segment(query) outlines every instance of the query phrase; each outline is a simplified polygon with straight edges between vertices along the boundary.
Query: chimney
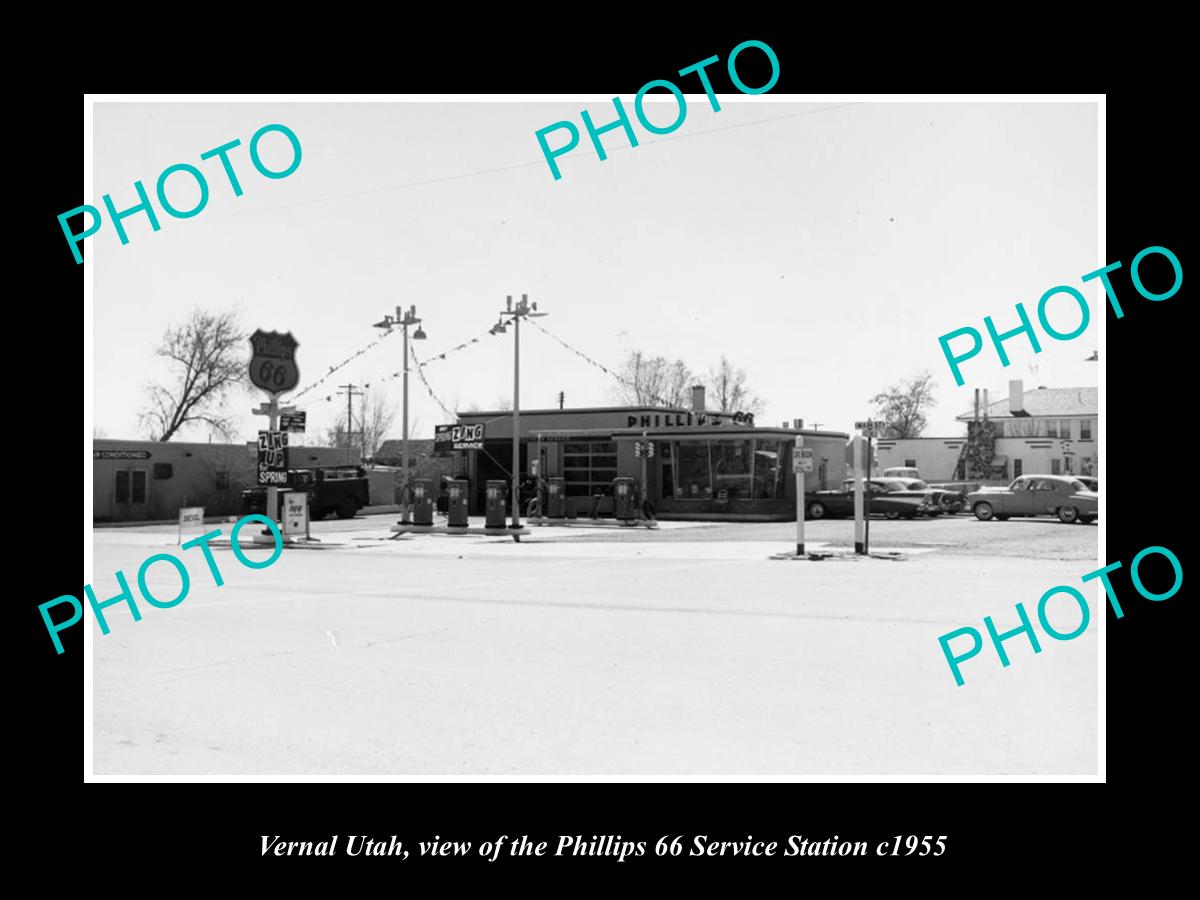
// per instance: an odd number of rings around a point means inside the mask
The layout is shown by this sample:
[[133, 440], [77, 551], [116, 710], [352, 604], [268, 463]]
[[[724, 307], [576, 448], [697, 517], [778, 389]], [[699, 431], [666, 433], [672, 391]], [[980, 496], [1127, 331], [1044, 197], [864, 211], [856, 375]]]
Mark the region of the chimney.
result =
[[705, 412], [705, 387], [702, 385], [694, 385], [691, 390], [692, 392], [692, 411], [698, 413]]
[[987, 388], [983, 388], [983, 417], [985, 421], [988, 419], [989, 411], [989, 392]]
[[1023, 382], [1019, 379], [1014, 379], [1009, 381], [1009, 402], [1010, 414], [1014, 416], [1020, 416], [1024, 414], [1023, 397]]

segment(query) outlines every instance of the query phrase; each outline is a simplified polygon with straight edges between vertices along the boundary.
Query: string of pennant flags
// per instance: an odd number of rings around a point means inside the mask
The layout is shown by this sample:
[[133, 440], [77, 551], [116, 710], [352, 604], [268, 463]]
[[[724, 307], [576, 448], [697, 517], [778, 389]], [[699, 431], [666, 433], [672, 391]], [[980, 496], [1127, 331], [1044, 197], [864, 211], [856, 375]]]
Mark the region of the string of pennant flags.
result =
[[[342, 368], [364, 354], [383, 340], [392, 332], [388, 331], [368, 343], [354, 353], [334, 365], [323, 376], [292, 396], [288, 402], [294, 402], [320, 385]], [[431, 357], [420, 366], [443, 360], [478, 343], [481, 337], [489, 333], [485, 331], [482, 335], [472, 338]], [[402, 370], [377, 379], [376, 383], [390, 381], [402, 376]], [[336, 399], [337, 394], [331, 394], [324, 397], [313, 398], [310, 402], [331, 402]], [[446, 408], [429, 387], [428, 383], [422, 375], [422, 380], [430, 394], [444, 411]], [[410, 338], [409, 346], [415, 361], [416, 355]], [[371, 381], [363, 385], [364, 389], [370, 387]]]
[[612, 377], [621, 384], [640, 394], [644, 394], [657, 404], [669, 408], [679, 408], [678, 404], [651, 392], [647, 392], [633, 381], [610, 369], [568, 343], [547, 329], [535, 320], [531, 319], [528, 322], [566, 349], [596, 368]]
[[[339, 370], [371, 349], [387, 338], [391, 332], [385, 332], [368, 343], [354, 353], [329, 368], [327, 372], [319, 378], [291, 397], [288, 402], [294, 402], [320, 385]], [[324, 398], [318, 398], [327, 401], [332, 399], [332, 395]]]
[[[410, 340], [409, 349], [415, 364], [417, 376], [425, 388], [429, 395], [449, 419], [455, 419], [455, 414], [441, 400], [432, 389], [424, 373], [424, 365], [417, 356]], [[446, 354], [442, 354], [438, 359], [444, 359]], [[479, 339], [473, 339], [470, 343], [476, 343]], [[465, 344], [459, 346], [462, 347], [468, 346]]]
[[[678, 408], [678, 404], [652, 392], [646, 394], [645, 389], [572, 345], [532, 318], [529, 323], [574, 355], [631, 390], [648, 396], [651, 401], [668, 408]], [[453, 419], [455, 415], [433, 390], [424, 371], [425, 367], [444, 360], [479, 343], [482, 337], [491, 334], [489, 330], [449, 348], [422, 361], [417, 355], [410, 337], [409, 350], [415, 365], [415, 371], [424, 389], [447, 417]], [[351, 362], [360, 357], [387, 338], [392, 332], [388, 331], [374, 339], [330, 368], [326, 373], [293, 396], [291, 402], [299, 399], [321, 385], [328, 379]], [[404, 371], [400, 370], [363, 384], [365, 390], [373, 383], [387, 382], [402, 377]], [[312, 398], [309, 402], [332, 402], [339, 396], [334, 393], [321, 397]]]

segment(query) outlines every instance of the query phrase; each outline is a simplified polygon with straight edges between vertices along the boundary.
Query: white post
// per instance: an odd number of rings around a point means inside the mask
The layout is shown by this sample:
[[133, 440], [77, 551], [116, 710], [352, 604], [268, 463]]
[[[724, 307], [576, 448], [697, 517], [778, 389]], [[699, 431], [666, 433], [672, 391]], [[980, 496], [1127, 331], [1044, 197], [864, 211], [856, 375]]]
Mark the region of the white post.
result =
[[[267, 493], [267, 516], [276, 521], [281, 522], [283, 518], [278, 509], [278, 487], [268, 486]], [[279, 420], [278, 394], [271, 394], [267, 412], [269, 419], [269, 434], [272, 434], [278, 430]], [[262, 532], [265, 536], [271, 534], [268, 528]]]
[[805, 557], [805, 514], [804, 491], [804, 472], [796, 472], [797, 511], [797, 546], [796, 553], [797, 557]]
[[804, 439], [802, 435], [797, 435], [794, 440], [793, 455], [793, 467], [796, 480], [797, 514], [796, 556], [800, 558], [805, 556], [805, 542], [804, 531], [805, 525], [804, 474], [802, 466]]
[[863, 438], [857, 434], [853, 439], [853, 469], [855, 536], [855, 554], [863, 554], [865, 550], [865, 534], [863, 467]]

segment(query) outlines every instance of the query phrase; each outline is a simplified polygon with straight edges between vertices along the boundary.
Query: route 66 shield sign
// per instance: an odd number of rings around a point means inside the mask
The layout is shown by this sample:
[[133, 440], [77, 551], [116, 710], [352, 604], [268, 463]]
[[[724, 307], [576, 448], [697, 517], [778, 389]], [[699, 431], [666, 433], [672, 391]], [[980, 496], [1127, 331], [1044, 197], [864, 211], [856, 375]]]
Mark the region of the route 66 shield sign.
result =
[[249, 365], [249, 376], [253, 385], [272, 394], [278, 394], [293, 390], [298, 384], [299, 374], [295, 359], [295, 353], [298, 343], [290, 332], [284, 334], [274, 331], [266, 332], [259, 329], [250, 336], [252, 355]]

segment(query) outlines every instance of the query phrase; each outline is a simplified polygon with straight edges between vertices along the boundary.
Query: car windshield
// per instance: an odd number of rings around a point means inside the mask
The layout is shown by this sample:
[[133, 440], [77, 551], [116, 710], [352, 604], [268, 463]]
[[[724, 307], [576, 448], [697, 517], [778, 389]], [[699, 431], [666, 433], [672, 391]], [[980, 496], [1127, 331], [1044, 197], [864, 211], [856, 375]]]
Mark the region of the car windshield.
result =
[[928, 489], [928, 485], [925, 482], [915, 479], [908, 482], [907, 488], [911, 490], [923, 490]]
[[1071, 488], [1077, 491], [1083, 490], [1085, 491], [1090, 489], [1084, 483], [1078, 480], [1071, 480]]

